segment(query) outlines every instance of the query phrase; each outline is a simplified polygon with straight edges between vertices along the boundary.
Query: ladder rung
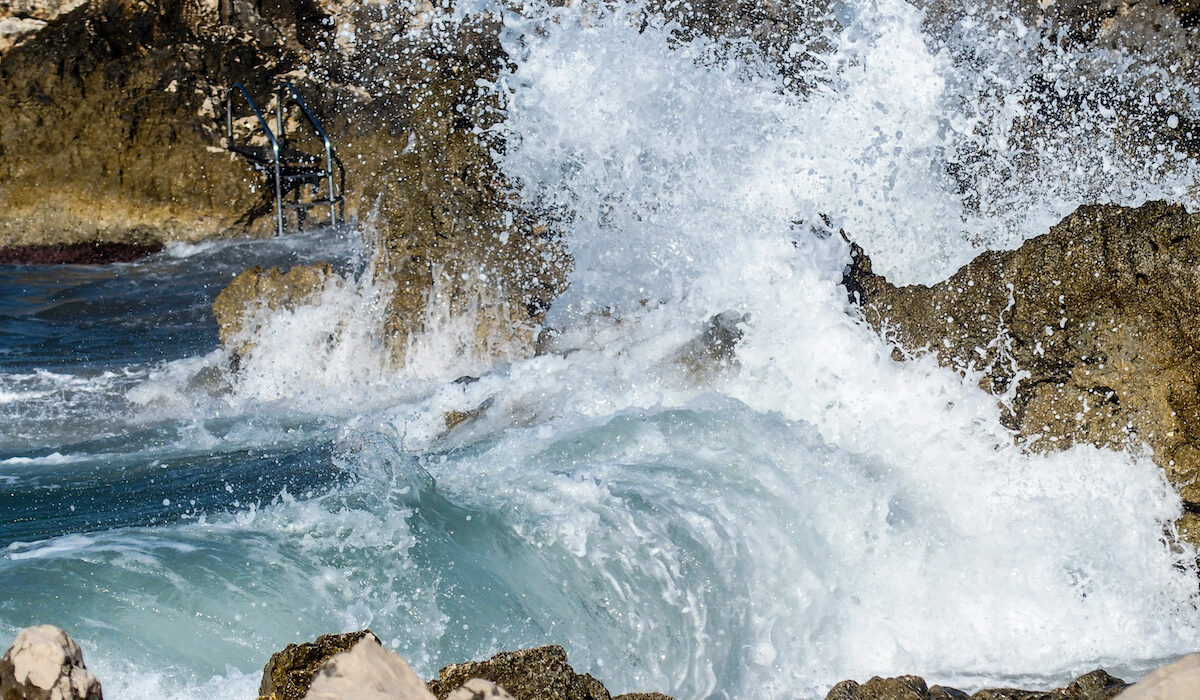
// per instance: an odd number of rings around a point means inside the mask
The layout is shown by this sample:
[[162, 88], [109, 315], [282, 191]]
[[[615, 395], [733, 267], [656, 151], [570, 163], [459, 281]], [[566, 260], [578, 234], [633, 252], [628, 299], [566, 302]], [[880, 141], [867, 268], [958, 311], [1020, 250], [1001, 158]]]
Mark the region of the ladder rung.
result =
[[339, 196], [332, 199], [321, 199], [298, 202], [284, 202], [282, 206], [286, 209], [306, 209], [319, 206], [327, 206], [343, 202], [343, 197]]

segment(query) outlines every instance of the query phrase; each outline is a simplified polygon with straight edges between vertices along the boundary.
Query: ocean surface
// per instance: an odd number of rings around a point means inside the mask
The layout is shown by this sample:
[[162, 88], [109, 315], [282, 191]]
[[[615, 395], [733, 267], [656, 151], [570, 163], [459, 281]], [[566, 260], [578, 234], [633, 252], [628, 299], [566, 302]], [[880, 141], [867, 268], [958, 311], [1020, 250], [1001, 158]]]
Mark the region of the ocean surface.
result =
[[[553, 642], [615, 692], [662, 691], [680, 698], [820, 698], [836, 680], [908, 673], [968, 689], [1000, 684], [1047, 688], [1100, 665], [1132, 681], [1153, 665], [1200, 648], [1195, 552], [1167, 544], [1180, 502], [1150, 459], [1084, 447], [1044, 456], [1025, 452], [1000, 425], [997, 400], [928, 358], [896, 363], [890, 344], [861, 322], [839, 282], [849, 253], [838, 229], [862, 244], [894, 281], [936, 281], [984, 249], [1015, 247], [1085, 202], [1165, 198], [1195, 206], [1195, 164], [1153, 133], [1130, 140], [1130, 125], [1165, 103], [1192, 111], [1195, 94], [1163, 68], [1130, 57], [1062, 48], [1006, 14], [971, 13], [935, 30], [923, 12], [898, 0], [830, 4], [831, 27], [796, 36], [788, 52], [810, 56], [790, 79], [752, 45], [693, 38], [639, 7], [468, 7], [502, 14], [511, 67], [494, 86], [509, 115], [490, 135], [505, 145], [497, 160], [526, 202], [557, 215], [575, 263], [569, 288], [550, 311], [555, 351], [535, 358], [495, 363], [470, 351], [477, 319], [430, 305], [428, 329], [410, 341], [403, 370], [388, 366], [378, 330], [387, 291], [372, 283], [370, 223], [267, 240], [178, 245], [137, 263], [97, 267], [0, 266], [0, 640], [29, 624], [54, 623], [70, 630], [110, 698], [253, 698], [266, 658], [287, 643], [367, 626], [429, 677], [443, 664]], [[350, 281], [329, 286], [314, 305], [263, 317], [254, 351], [234, 374], [217, 341], [211, 299], [243, 267], [332, 260]], [[727, 311], [746, 316], [733, 361], [697, 370], [678, 360], [712, 315]], [[1076, 96], [1070, 110], [1034, 109], [1046, 82]], [[476, 419], [447, 432], [445, 413], [479, 409]], [[1118, 112], [1110, 102], [1118, 94], [1154, 95]]]

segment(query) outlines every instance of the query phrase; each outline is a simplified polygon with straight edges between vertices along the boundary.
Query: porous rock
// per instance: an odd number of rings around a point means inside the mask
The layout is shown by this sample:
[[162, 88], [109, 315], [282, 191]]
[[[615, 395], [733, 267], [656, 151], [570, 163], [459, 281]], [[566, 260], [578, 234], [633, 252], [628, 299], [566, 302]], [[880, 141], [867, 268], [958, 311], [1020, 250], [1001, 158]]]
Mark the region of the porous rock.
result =
[[[1005, 397], [1003, 421], [1031, 448], [1050, 451], [1080, 443], [1119, 449], [1147, 444], [1190, 510], [1200, 508], [1200, 300], [1200, 217], [1176, 205], [1153, 201], [1135, 209], [1111, 205], [1082, 206], [1045, 234], [1026, 241], [1018, 250], [984, 253], [940, 284], [897, 287], [872, 271], [870, 259], [858, 249], [843, 281], [869, 323], [888, 332], [903, 351], [894, 354], [933, 352], [942, 364], [979, 375], [981, 387]], [[1186, 534], [1196, 517], [1188, 514], [1182, 524]]]
[[378, 639], [372, 634], [367, 633], [350, 650], [339, 653], [327, 659], [321, 666], [313, 678], [309, 690], [304, 696], [306, 700], [434, 700], [426, 686], [404, 659], [394, 652], [383, 648]]
[[1109, 700], [1120, 694], [1128, 685], [1099, 669], [1077, 678], [1064, 687], [1048, 691], [1009, 689], [989, 689], [981, 690], [969, 696], [961, 690], [936, 685], [929, 688], [923, 678], [916, 676], [904, 676], [893, 678], [874, 677], [861, 685], [852, 680], [843, 681], [834, 686], [826, 696], [826, 700], [969, 700], [1059, 700]]
[[288, 645], [282, 650], [272, 655], [264, 668], [259, 690], [259, 700], [302, 700], [312, 684], [314, 677], [330, 657], [349, 651], [362, 640], [375, 637], [368, 629], [352, 633], [322, 635], [312, 642]]
[[439, 700], [445, 700], [449, 695], [472, 679], [479, 678], [493, 682], [503, 688], [517, 700], [610, 700], [611, 696], [600, 682], [588, 674], [577, 674], [568, 662], [566, 652], [561, 646], [551, 645], [531, 649], [499, 653], [488, 660], [456, 664], [440, 669], [438, 678], [429, 683], [429, 688]]
[[4, 700], [102, 700], [101, 686], [95, 676], [85, 668], [80, 647], [64, 630], [50, 625], [42, 625], [21, 630], [12, 645], [0, 660], [0, 697]]

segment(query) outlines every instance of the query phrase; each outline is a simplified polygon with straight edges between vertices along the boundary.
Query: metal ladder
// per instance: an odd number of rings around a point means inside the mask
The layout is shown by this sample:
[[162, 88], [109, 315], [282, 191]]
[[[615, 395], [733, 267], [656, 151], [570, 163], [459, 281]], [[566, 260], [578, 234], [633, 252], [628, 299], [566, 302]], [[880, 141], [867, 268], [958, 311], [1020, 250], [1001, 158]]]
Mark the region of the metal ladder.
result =
[[[335, 224], [343, 220], [345, 169], [333, 148], [328, 135], [292, 83], [284, 81], [280, 84], [275, 93], [276, 130], [272, 130], [264, 114], [242, 83], [236, 82], [228, 90], [226, 98], [226, 126], [227, 148], [247, 159], [254, 168], [266, 175], [268, 187], [274, 190], [276, 235], [284, 235], [284, 210], [297, 211], [297, 229], [302, 228], [308, 209], [320, 206], [329, 206], [329, 224]], [[323, 146], [324, 156], [290, 148], [285, 131], [284, 110], [292, 105], [297, 107]], [[240, 94], [258, 122], [255, 131], [261, 131], [269, 142], [267, 147], [235, 143], [233, 131], [233, 102]], [[304, 187], [309, 186], [309, 198], [302, 197]], [[334, 166], [338, 168], [338, 177], [335, 183]], [[289, 194], [292, 201], [284, 201]]]

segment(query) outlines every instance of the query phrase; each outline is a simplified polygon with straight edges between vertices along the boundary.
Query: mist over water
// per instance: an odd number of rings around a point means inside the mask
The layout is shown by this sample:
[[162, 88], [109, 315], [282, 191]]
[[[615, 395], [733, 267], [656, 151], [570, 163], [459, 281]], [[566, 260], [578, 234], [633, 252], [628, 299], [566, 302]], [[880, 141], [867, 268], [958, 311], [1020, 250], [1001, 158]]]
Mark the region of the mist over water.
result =
[[[51, 282], [36, 267], [7, 270], [12, 289], [46, 285], [48, 296], [0, 299], [9, 338], [0, 359], [0, 484], [12, 508], [0, 527], [0, 636], [41, 621], [66, 626], [112, 697], [251, 697], [270, 652], [322, 633], [368, 627], [430, 677], [440, 665], [514, 648], [554, 642], [613, 691], [656, 690], [682, 698], [820, 698], [836, 680], [908, 673], [966, 688], [1000, 684], [1052, 685], [1100, 665], [1131, 680], [1155, 663], [1198, 647], [1195, 554], [1166, 543], [1181, 504], [1150, 459], [1081, 447], [1050, 455], [1026, 454], [1000, 425], [995, 399], [927, 358], [897, 364], [887, 343], [859, 321], [839, 281], [849, 255], [842, 228], [896, 281], [939, 280], [984, 248], [1014, 247], [1086, 201], [1194, 200], [1194, 162], [1128, 136], [1132, 116], [1102, 104], [1026, 119], [1050, 65], [1081, 94], [1171, 80], [1129, 59], [1047, 46], [1018, 21], [975, 12], [934, 31], [928, 16], [901, 1], [881, 0], [831, 6], [836, 21], [804, 81], [789, 81], [751, 45], [692, 38], [638, 6], [499, 9], [512, 66], [495, 85], [509, 116], [495, 131], [498, 164], [529, 206], [554, 216], [574, 260], [570, 287], [549, 312], [555, 335], [549, 354], [490, 366], [468, 354], [474, 319], [437, 312], [399, 371], [389, 368], [374, 327], [387, 295], [367, 275], [328, 287], [317, 305], [266, 317], [254, 352], [234, 377], [217, 345], [206, 303], [240, 267], [330, 258], [349, 273], [370, 267], [357, 236], [331, 230], [267, 243], [178, 247], [144, 262]], [[678, 360], [712, 315], [727, 311], [747, 315], [733, 362], [699, 369]], [[484, 407], [474, 420], [447, 432], [444, 415]], [[177, 319], [174, 332], [131, 343], [165, 318]], [[152, 315], [142, 299], [148, 289], [172, 289]]]

